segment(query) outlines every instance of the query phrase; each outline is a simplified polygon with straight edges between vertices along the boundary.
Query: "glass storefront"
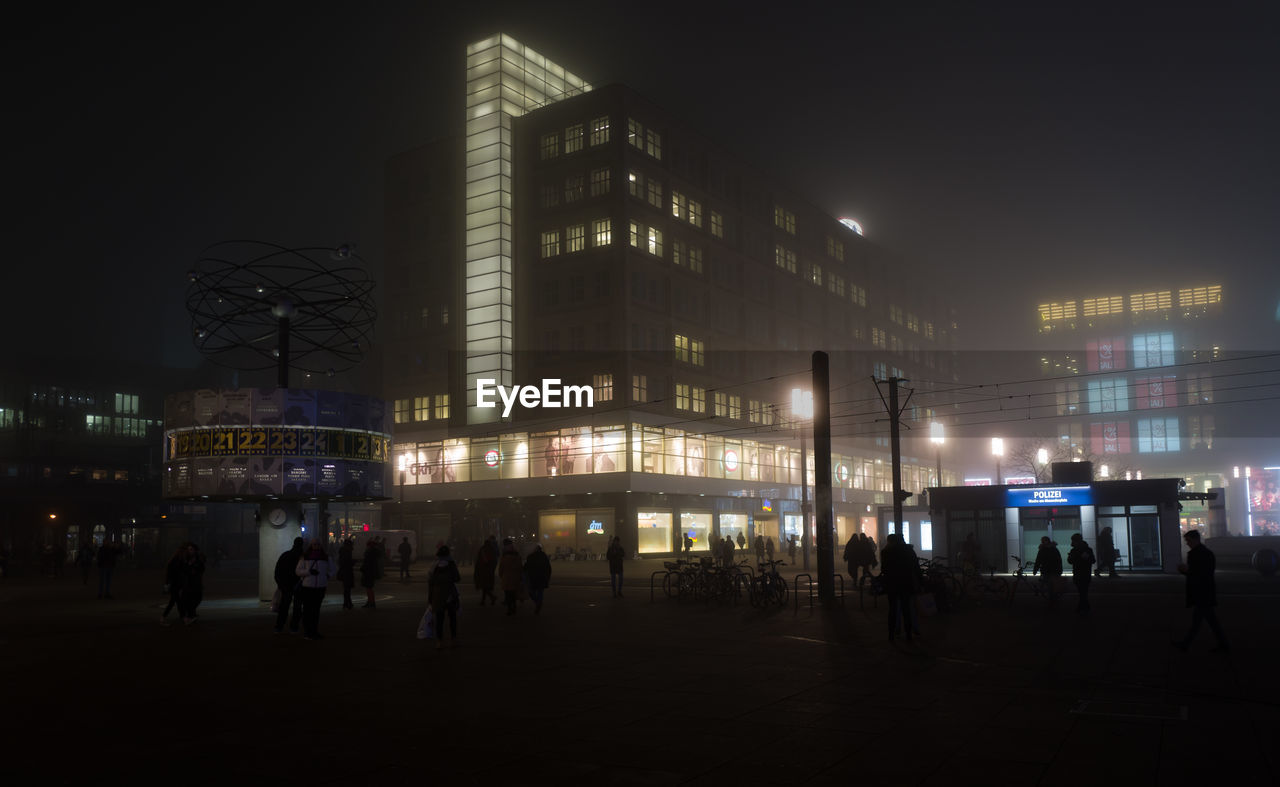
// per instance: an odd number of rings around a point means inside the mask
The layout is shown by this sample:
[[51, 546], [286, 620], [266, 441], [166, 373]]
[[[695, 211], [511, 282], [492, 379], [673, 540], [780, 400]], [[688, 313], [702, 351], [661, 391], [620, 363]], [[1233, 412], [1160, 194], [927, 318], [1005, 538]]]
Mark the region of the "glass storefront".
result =
[[1159, 522], [1158, 510], [1155, 505], [1147, 506], [1104, 506], [1098, 508], [1098, 532], [1102, 533], [1105, 528], [1110, 528], [1113, 547], [1117, 553], [1116, 569], [1161, 569]]
[[639, 554], [669, 553], [673, 551], [673, 539], [672, 514], [670, 510], [637, 511], [637, 550]]
[[693, 540], [692, 551], [697, 552], [709, 552], [712, 529], [712, 516], [710, 512], [697, 512], [683, 511], [681, 515], [681, 538], [689, 537]]
[[613, 535], [614, 510], [609, 508], [545, 511], [539, 514], [539, 527], [538, 536], [544, 550], [550, 557], [586, 559], [598, 558], [604, 554]]
[[722, 537], [728, 537], [733, 540], [736, 548], [739, 533], [745, 540], [748, 536], [748, 515], [740, 513], [720, 513], [719, 518], [719, 532]]

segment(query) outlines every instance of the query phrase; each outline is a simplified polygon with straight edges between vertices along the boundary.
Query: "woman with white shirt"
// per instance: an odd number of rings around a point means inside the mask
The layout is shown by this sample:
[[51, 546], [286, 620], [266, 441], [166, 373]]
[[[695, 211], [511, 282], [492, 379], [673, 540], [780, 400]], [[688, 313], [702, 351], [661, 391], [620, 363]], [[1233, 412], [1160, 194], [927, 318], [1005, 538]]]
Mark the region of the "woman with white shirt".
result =
[[303, 611], [302, 618], [305, 640], [317, 640], [323, 637], [318, 631], [318, 623], [320, 607], [323, 601], [328, 581], [334, 574], [334, 567], [319, 539], [313, 539], [298, 563], [295, 573], [302, 579], [297, 592], [301, 595]]

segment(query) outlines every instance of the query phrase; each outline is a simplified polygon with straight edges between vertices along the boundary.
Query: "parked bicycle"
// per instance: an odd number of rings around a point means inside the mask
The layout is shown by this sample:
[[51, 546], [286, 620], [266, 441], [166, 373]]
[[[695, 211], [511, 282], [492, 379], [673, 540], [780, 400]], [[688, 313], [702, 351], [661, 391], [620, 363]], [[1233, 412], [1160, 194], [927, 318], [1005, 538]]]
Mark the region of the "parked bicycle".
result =
[[1034, 580], [1034, 569], [1024, 563], [1023, 559], [1016, 555], [1009, 556], [1017, 562], [1017, 567], [1009, 591], [1009, 599], [1011, 604], [1019, 588], [1023, 586], [1029, 587], [1037, 597], [1041, 595], [1046, 591], [1040, 582]]
[[766, 607], [772, 604], [785, 605], [787, 601], [788, 589], [787, 584], [777, 570], [777, 566], [785, 562], [781, 560], [764, 561], [759, 564], [759, 572], [751, 583], [751, 594], [750, 599], [753, 606], [761, 606]]

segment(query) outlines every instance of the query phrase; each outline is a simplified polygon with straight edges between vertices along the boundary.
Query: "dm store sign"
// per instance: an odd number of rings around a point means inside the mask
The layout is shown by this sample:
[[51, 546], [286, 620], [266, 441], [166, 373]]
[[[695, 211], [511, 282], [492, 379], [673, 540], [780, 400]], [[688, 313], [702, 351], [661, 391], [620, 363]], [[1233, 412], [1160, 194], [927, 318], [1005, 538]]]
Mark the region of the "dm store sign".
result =
[[1006, 507], [1073, 506], [1092, 505], [1092, 488], [1086, 484], [1081, 486], [1029, 487], [1009, 488], [1006, 492]]

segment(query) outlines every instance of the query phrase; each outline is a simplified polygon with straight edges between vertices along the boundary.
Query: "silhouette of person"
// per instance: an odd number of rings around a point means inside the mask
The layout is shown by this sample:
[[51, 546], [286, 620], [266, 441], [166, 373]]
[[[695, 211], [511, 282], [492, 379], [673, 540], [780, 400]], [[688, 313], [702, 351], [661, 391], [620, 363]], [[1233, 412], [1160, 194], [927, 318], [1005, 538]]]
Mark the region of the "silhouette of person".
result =
[[457, 566], [451, 557], [449, 548], [443, 545], [438, 548], [436, 555], [437, 560], [428, 574], [428, 599], [433, 614], [437, 649], [443, 648], [444, 618], [448, 617], [450, 634], [453, 648], [457, 646], [457, 612], [460, 602], [457, 584], [460, 580], [460, 574]]
[[880, 556], [881, 576], [884, 588], [889, 600], [888, 627], [888, 639], [893, 642], [901, 618], [905, 639], [909, 644], [916, 629], [914, 617], [914, 597], [921, 585], [919, 563], [915, 552], [897, 532], [888, 536], [887, 543]]
[[1077, 613], [1086, 614], [1090, 609], [1088, 593], [1092, 575], [1092, 567], [1095, 561], [1094, 554], [1080, 533], [1073, 533], [1071, 539], [1071, 548], [1067, 557], [1068, 563], [1072, 566], [1073, 576], [1073, 582], [1077, 588], [1078, 596]]
[[[273, 574], [280, 596], [274, 633], [281, 633], [287, 620], [292, 633], [297, 633], [302, 619], [302, 597], [296, 591], [300, 583], [296, 571], [297, 565], [303, 554], [305, 541], [300, 537], [296, 537], [293, 541], [291, 549], [281, 554], [278, 559]], [[290, 609], [292, 605], [292, 617], [290, 620]]]
[[1058, 582], [1061, 576], [1063, 569], [1062, 557], [1056, 542], [1052, 542], [1048, 536], [1043, 535], [1032, 570], [1041, 574], [1047, 586], [1050, 607], [1057, 606]]
[[402, 542], [398, 547], [398, 554], [400, 558], [400, 580], [407, 583], [410, 580], [409, 567], [412, 554], [412, 546], [409, 544], [407, 536], [402, 538]]
[[1186, 606], [1193, 609], [1191, 626], [1183, 640], [1171, 643], [1185, 653], [1197, 634], [1202, 621], [1207, 622], [1217, 641], [1215, 652], [1229, 652], [1230, 648], [1216, 616], [1216, 584], [1215, 579], [1216, 559], [1213, 553], [1201, 543], [1199, 530], [1190, 530], [1183, 536], [1188, 548], [1187, 561], [1178, 566], [1178, 571], [1186, 576]]
[[625, 558], [625, 551], [622, 545], [620, 537], [615, 535], [605, 554], [609, 565], [611, 588], [614, 597], [622, 597], [623, 571], [623, 562]]

